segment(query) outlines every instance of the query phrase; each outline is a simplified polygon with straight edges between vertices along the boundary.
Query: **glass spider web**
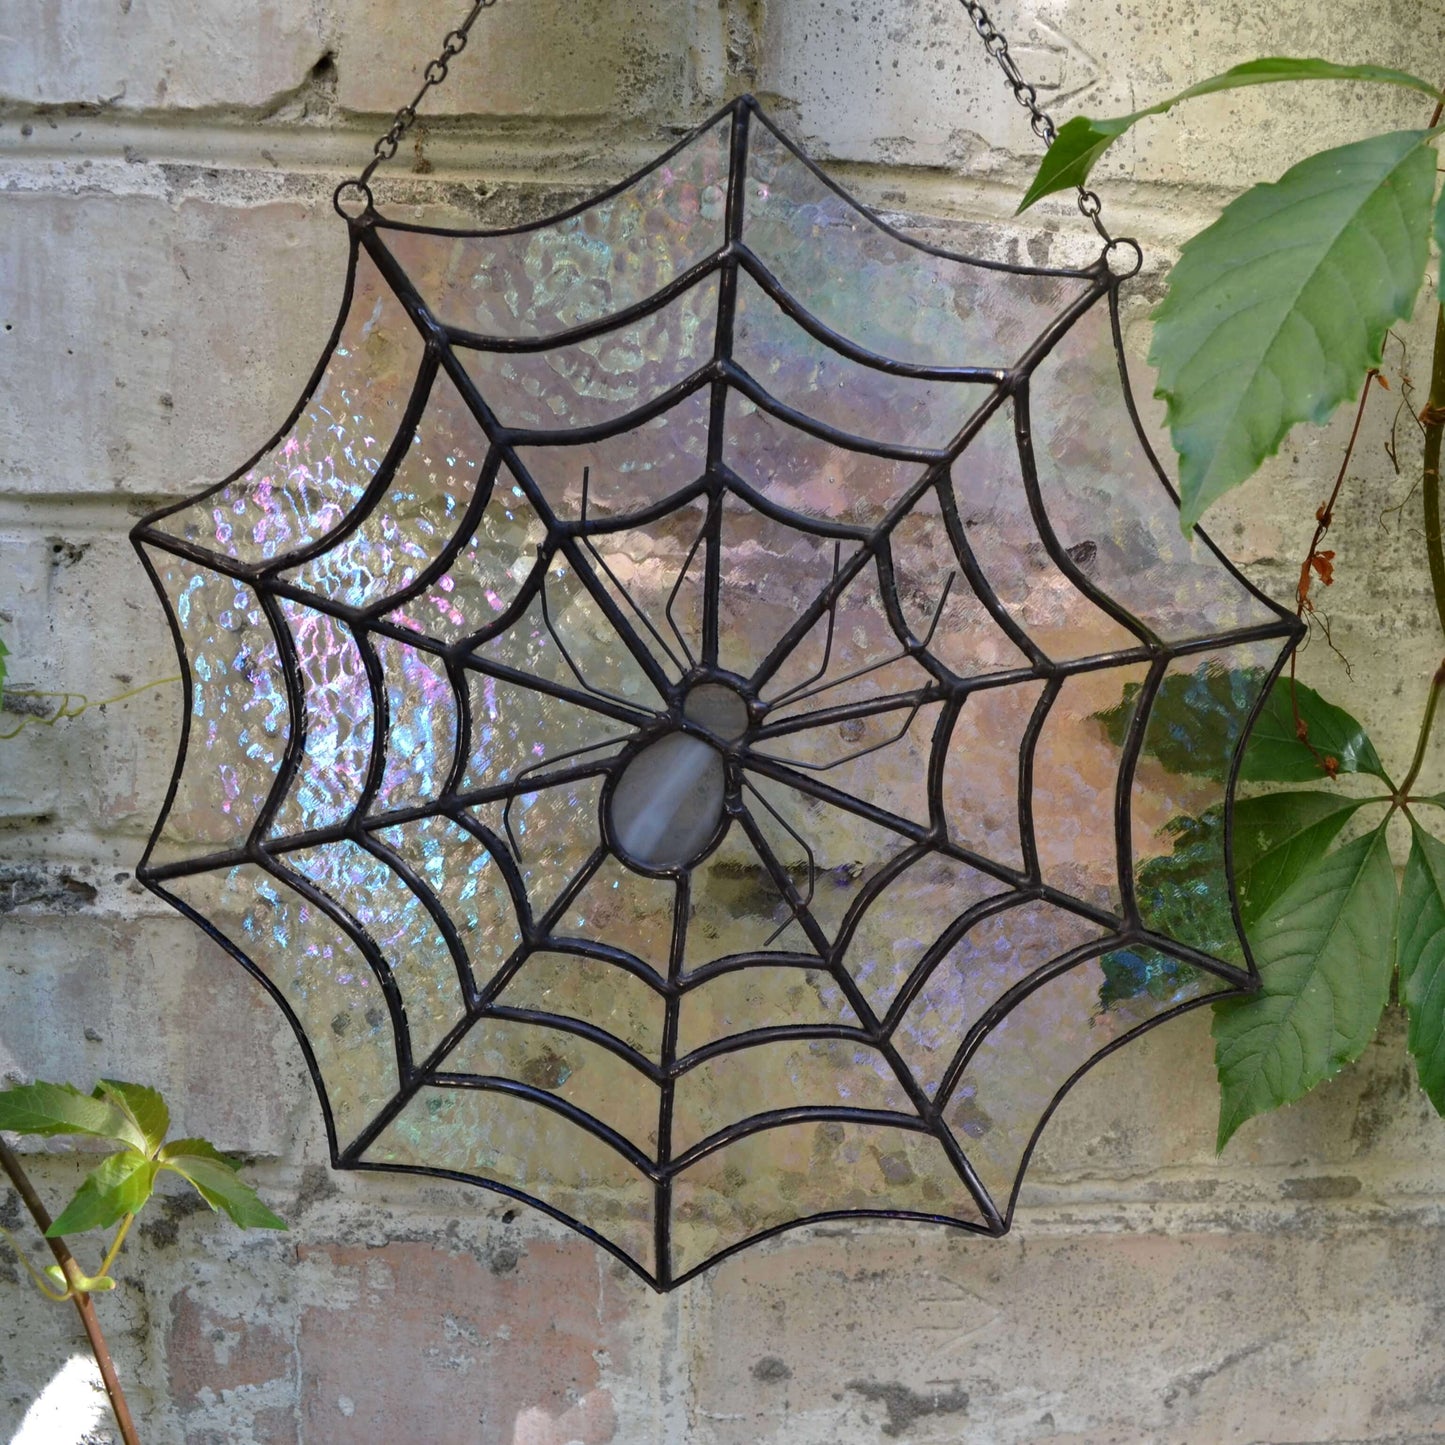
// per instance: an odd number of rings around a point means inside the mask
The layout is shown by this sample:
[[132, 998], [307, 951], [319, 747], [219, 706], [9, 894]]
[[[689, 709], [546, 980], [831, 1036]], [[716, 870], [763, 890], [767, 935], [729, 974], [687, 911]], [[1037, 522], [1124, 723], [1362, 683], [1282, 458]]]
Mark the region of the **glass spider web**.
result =
[[[462, 1177], [529, 1201], [582, 1230], [660, 1288], [677, 1283], [745, 1243], [808, 1220], [863, 1213], [1005, 1232], [1032, 1145], [1058, 1098], [1089, 1064], [1150, 1024], [1254, 978], [1231, 904], [1226, 819], [1237, 750], [1251, 713], [1294, 639], [1295, 620], [1243, 581], [1205, 539], [1180, 536], [1176, 504], [1139, 432], [1118, 349], [1118, 282], [1105, 264], [1059, 271], [969, 260], [899, 236], [836, 189], [745, 98], [624, 186], [561, 217], [509, 232], [454, 232], [355, 219], [347, 294], [332, 342], [296, 413], [274, 442], [229, 481], [140, 523], [134, 537], [168, 609], [188, 681], [181, 757], [139, 876], [229, 948], [268, 988], [302, 1039], [338, 1164]], [[1175, 818], [1226, 820], [1181, 840]]]

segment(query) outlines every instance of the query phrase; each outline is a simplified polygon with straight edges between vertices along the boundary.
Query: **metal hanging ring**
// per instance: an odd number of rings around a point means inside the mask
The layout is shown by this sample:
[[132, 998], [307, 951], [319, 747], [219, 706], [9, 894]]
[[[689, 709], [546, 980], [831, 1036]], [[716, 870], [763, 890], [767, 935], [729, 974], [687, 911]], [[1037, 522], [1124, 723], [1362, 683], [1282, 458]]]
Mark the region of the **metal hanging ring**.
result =
[[350, 179], [337, 186], [333, 194], [333, 207], [341, 217], [351, 223], [359, 222], [375, 210], [374, 199], [369, 186], [362, 180]]
[[[1116, 280], [1127, 279], [1137, 274], [1143, 266], [1143, 251], [1135, 239], [1127, 237], [1109, 239], [1104, 248], [1104, 259], [1111, 276]], [[1119, 253], [1126, 247], [1132, 258], [1131, 264]]]

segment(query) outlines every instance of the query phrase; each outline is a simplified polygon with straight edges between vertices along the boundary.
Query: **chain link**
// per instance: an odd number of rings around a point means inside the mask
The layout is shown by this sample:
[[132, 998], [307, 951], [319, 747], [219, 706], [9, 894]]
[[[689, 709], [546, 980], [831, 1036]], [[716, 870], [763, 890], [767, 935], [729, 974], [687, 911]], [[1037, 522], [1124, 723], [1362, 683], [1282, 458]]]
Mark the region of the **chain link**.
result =
[[[417, 111], [430, 90], [446, 81], [451, 61], [464, 51], [471, 28], [483, 10], [493, 7], [497, 0], [475, 0], [465, 20], [445, 36], [440, 54], [425, 67], [422, 84], [413, 99], [399, 108], [386, 132], [374, 143], [372, 159], [355, 179], [338, 187], [338, 202], [343, 192], [358, 190], [370, 208], [369, 180], [380, 164], [396, 156], [401, 140], [417, 119]], [[1018, 103], [1029, 112], [1031, 129], [1046, 147], [1052, 145], [1058, 133], [1054, 121], [1039, 103], [1037, 89], [1024, 78], [1011, 54], [1006, 37], [997, 30], [983, 5], [976, 0], [959, 0], [988, 52], [1002, 72]], [[1108, 245], [1114, 242], [1101, 220], [1101, 203], [1097, 195], [1081, 185], [1078, 189], [1078, 208]]]
[[[1055, 123], [1039, 102], [1036, 88], [1023, 77], [1010, 53], [1007, 38], [997, 30], [983, 5], [974, 0], [960, 0], [989, 54], [998, 65], [1019, 104], [1029, 111], [1031, 131], [1048, 147], [1052, 145], [1057, 135]], [[1078, 189], [1077, 205], [1080, 211], [1092, 224], [1106, 244], [1113, 245], [1114, 241], [1101, 220], [1101, 203], [1097, 194], [1081, 185]]]
[[388, 129], [374, 144], [373, 157], [356, 179], [345, 184], [344, 189], [357, 188], [366, 193], [369, 205], [368, 181], [379, 165], [395, 156], [402, 138], [416, 120], [418, 109], [430, 90], [442, 84], [447, 78], [450, 64], [466, 47], [469, 32], [482, 11], [495, 5], [497, 0], [476, 0], [464, 21], [445, 36], [440, 54], [426, 65], [423, 82], [413, 99], [398, 109]]

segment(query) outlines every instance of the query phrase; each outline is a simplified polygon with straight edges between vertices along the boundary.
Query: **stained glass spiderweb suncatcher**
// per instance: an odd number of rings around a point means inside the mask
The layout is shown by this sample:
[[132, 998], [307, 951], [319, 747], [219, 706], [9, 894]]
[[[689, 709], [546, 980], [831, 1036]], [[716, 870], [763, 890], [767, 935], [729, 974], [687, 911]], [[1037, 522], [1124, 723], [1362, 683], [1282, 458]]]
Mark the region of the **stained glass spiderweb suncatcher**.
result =
[[[346, 299], [330, 346], [296, 412], [272, 444], [225, 483], [143, 521], [134, 537], [167, 607], [187, 678], [181, 757], [140, 876], [226, 946], [269, 990], [301, 1038], [339, 1167], [446, 1174], [527, 1200], [580, 1229], [660, 1288], [678, 1283], [745, 1243], [808, 1220], [866, 1213], [1005, 1232], [1030, 1149], [1059, 1096], [1090, 1063], [1153, 1023], [1254, 978], [1231, 904], [1225, 825], [1177, 855], [1171, 819], [1226, 816], [1236, 752], [1251, 713], [1295, 635], [1295, 621], [1242, 580], [1205, 539], [1181, 536], [1176, 504], [1140, 434], [1119, 356], [1118, 282], [1106, 263], [1057, 270], [974, 261], [910, 241], [852, 202], [743, 99], [622, 187], [561, 216], [509, 232], [447, 231], [355, 217]], [[1190, 771], [1170, 768], [1181, 716], [1193, 717]]]

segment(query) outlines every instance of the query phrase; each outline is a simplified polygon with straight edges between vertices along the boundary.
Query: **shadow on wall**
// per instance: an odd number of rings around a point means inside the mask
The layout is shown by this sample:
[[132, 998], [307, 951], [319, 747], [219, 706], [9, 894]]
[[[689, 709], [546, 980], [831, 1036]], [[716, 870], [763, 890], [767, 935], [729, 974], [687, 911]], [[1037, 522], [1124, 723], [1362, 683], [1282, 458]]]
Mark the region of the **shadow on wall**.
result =
[[[75, 1355], [68, 1359], [29, 1405], [10, 1438], [10, 1445], [85, 1445], [97, 1426], [110, 1421], [110, 1413], [99, 1371], [93, 1359], [84, 1355]], [[0, 1403], [0, 1432], [9, 1429], [16, 1422], [7, 1418], [8, 1409]]]

